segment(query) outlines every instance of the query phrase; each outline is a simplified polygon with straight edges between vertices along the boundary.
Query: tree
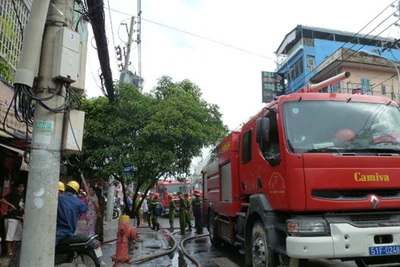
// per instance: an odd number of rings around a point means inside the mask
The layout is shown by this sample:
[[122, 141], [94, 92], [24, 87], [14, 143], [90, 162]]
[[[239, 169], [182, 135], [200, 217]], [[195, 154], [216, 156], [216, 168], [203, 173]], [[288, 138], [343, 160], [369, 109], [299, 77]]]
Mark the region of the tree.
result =
[[[206, 146], [214, 145], [224, 137], [228, 131], [221, 118], [218, 105], [210, 104], [201, 98], [201, 91], [199, 87], [188, 80], [173, 82], [171, 78], [165, 76], [160, 78], [156, 87], [149, 94], [141, 94], [133, 85], [122, 83], [116, 85], [115, 101], [111, 103], [104, 97], [92, 99], [83, 98], [82, 109], [86, 112], [83, 151], [80, 158], [86, 174], [107, 177], [113, 176], [124, 185], [127, 179], [133, 179], [135, 190], [133, 199], [136, 199], [137, 193], [141, 188], [146, 194], [160, 178], [175, 177], [184, 177], [189, 175], [191, 162], [193, 158], [201, 154], [201, 149]], [[130, 178], [123, 174], [123, 169], [128, 166], [133, 166]], [[132, 215], [137, 212], [134, 208]], [[125, 197], [125, 187], [123, 191]]]

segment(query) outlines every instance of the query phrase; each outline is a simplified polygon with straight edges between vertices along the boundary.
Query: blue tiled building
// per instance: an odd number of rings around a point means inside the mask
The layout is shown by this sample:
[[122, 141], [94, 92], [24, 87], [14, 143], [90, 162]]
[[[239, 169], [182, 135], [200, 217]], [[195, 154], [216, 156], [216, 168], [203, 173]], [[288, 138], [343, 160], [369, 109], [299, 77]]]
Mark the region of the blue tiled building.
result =
[[[346, 48], [349, 52], [343, 56], [344, 61], [358, 51], [365, 50], [379, 55], [393, 61], [400, 61], [400, 50], [393, 45], [397, 41], [393, 38], [385, 38], [373, 35], [358, 34], [350, 32], [298, 25], [286, 35], [276, 52], [280, 63], [275, 71], [281, 73], [285, 73], [286, 83], [286, 94], [296, 92], [305, 86], [313, 76], [314, 76], [320, 71], [319, 67], [321, 63], [331, 56], [334, 52], [341, 48]], [[384, 47], [392, 47], [392, 49], [387, 49], [383, 52], [381, 52]], [[363, 78], [366, 83], [368, 78]], [[363, 81], [360, 79], [360, 85]]]

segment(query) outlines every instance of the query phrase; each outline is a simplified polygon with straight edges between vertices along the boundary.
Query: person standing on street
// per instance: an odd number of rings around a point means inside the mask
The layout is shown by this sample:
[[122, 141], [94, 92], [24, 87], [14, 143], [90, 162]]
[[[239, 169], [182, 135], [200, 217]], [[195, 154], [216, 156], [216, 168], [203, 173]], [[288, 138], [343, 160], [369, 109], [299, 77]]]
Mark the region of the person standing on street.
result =
[[195, 221], [196, 234], [203, 234], [202, 219], [202, 203], [201, 194], [199, 190], [195, 188], [194, 193], [195, 199], [192, 200], [192, 208]]
[[169, 202], [170, 200], [169, 207], [169, 216], [170, 232], [172, 232], [174, 231], [174, 227], [175, 211], [175, 203], [173, 199], [173, 195], [174, 194], [170, 193], [168, 195]]
[[149, 209], [148, 214], [148, 219], [147, 217], [149, 227], [153, 228], [152, 225], [152, 220], [153, 218], [152, 211], [151, 209], [154, 195], [152, 191], [150, 191], [149, 196], [150, 194], [148, 201], [147, 200]]
[[97, 214], [97, 217], [95, 227], [95, 232], [98, 236], [99, 237], [99, 241], [102, 242], [104, 241], [104, 219], [105, 203], [105, 199], [102, 193], [102, 188], [100, 187], [96, 187], [95, 191], [98, 199], [99, 210]]
[[86, 230], [86, 234], [91, 235], [95, 234], [95, 226], [97, 218], [97, 216], [99, 212], [99, 208], [98, 199], [95, 193], [95, 188], [92, 184], [89, 188], [88, 195], [88, 211], [86, 217], [87, 225]]
[[159, 193], [155, 193], [154, 196], [154, 198], [151, 205], [152, 221], [152, 229], [157, 231], [161, 228], [159, 228], [158, 216], [160, 216], [162, 212], [162, 205], [160, 200], [159, 199]]
[[147, 202], [149, 197], [147, 194], [142, 203], [143, 212], [142, 221], [143, 223], [147, 223], [148, 215], [148, 202]]
[[186, 231], [192, 231], [191, 216], [191, 202], [189, 198], [188, 193], [185, 193], [184, 195], [184, 199], [186, 203], [186, 210], [185, 217], [186, 225], [188, 226], [188, 230]]
[[75, 181], [70, 181], [67, 185], [65, 189], [65, 193], [58, 195], [57, 219], [56, 232], [56, 246], [61, 239], [66, 237], [73, 236], [76, 230], [78, 223], [78, 217], [80, 213], [85, 213], [89, 210], [86, 204], [84, 204], [79, 198], [75, 197], [79, 190], [79, 184]]
[[180, 230], [180, 234], [183, 235], [185, 234], [186, 220], [186, 214], [187, 210], [186, 206], [186, 202], [184, 198], [184, 196], [182, 192], [178, 192], [178, 196], [180, 200], [179, 205], [179, 214]]
[[21, 182], [16, 183], [13, 191], [4, 197], [0, 199], [0, 203], [4, 204], [8, 206], [8, 211], [5, 216], [4, 227], [5, 227], [6, 239], [7, 255], [10, 256], [12, 255], [16, 246], [18, 242], [22, 240], [22, 226], [24, 206], [23, 191], [24, 193], [25, 185]]
[[135, 209], [136, 215], [135, 213], [136, 220], [136, 224], [138, 228], [140, 226], [141, 216], [140, 217], [141, 213], [141, 208], [140, 204], [141, 198], [141, 193], [139, 192], [138, 191], [137, 196], [135, 200]]

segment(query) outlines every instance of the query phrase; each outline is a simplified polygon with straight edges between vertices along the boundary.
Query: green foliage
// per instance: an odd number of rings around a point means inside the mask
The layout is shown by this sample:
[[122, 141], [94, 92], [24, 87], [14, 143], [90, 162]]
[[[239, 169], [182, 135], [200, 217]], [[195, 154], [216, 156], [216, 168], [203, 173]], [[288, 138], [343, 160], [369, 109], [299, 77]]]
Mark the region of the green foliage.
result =
[[[117, 84], [115, 101], [110, 104], [105, 96], [93, 99], [82, 98], [82, 110], [86, 112], [83, 149], [80, 161], [86, 175], [108, 178], [112, 175], [119, 180], [125, 182], [132, 178], [136, 188], [151, 188], [159, 178], [168, 176], [181, 177], [189, 175], [191, 162], [193, 158], [200, 155], [203, 147], [213, 145], [219, 142], [228, 132], [227, 127], [223, 125], [218, 106], [208, 103], [201, 98], [201, 91], [199, 87], [188, 80], [174, 83], [170, 77], [163, 77], [158, 80], [158, 84], [149, 94], [142, 94], [132, 85], [123, 83]], [[129, 178], [124, 174], [123, 169], [128, 166], [134, 166]]]
[[13, 80], [13, 70], [10, 65], [6, 63], [6, 62], [0, 59], [0, 76], [3, 76], [7, 81], [12, 82]]

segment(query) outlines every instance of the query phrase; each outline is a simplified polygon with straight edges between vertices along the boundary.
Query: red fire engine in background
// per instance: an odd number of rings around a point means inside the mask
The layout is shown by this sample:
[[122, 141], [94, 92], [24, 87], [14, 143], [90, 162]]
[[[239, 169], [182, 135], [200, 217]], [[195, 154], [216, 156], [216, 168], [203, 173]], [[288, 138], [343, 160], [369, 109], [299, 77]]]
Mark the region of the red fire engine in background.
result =
[[298, 93], [280, 96], [245, 124], [240, 131], [231, 132], [214, 151], [215, 160], [209, 162], [202, 171], [203, 183], [203, 222], [208, 228], [212, 245], [219, 246], [225, 242], [239, 247], [249, 266], [295, 266], [301, 261], [309, 259], [328, 259], [355, 260], [358, 267], [377, 263], [400, 262], [400, 114], [398, 105], [388, 98], [364, 95], [324, 93], [312, 92], [349, 77], [349, 73], [344, 73], [319, 84], [309, 86]]
[[163, 212], [161, 216], [168, 215], [169, 213], [169, 207], [170, 201], [167, 194], [172, 193], [173, 195], [173, 201], [175, 202], [176, 206], [176, 211], [178, 214], [179, 210], [179, 198], [177, 195], [178, 192], [186, 193], [191, 194], [191, 183], [187, 181], [186, 182], [170, 181], [159, 181], [156, 185], [156, 190], [160, 195], [160, 199], [163, 206]]

